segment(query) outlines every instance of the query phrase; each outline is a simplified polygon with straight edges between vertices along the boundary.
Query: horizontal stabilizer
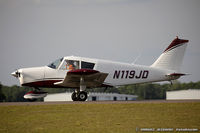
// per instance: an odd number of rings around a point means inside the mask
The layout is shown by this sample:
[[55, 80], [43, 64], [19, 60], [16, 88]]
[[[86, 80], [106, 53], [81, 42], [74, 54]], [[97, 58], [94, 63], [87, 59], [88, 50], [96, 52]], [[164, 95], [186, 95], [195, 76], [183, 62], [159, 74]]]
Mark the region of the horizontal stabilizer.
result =
[[175, 80], [181, 77], [181, 76], [185, 76], [189, 74], [177, 73], [172, 73], [170, 74], [164, 75], [170, 79], [168, 80]]

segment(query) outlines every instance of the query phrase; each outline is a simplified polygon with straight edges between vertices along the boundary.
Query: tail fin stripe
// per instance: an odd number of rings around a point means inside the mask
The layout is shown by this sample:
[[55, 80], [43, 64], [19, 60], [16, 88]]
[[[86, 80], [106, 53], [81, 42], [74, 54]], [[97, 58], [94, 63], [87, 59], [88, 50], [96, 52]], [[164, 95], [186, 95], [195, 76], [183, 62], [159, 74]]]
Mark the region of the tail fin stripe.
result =
[[173, 40], [171, 44], [166, 48], [164, 52], [168, 51], [175, 48], [176, 47], [184, 44], [185, 43], [189, 42], [189, 40], [187, 40], [179, 39], [178, 37], [174, 40]]
[[176, 48], [185, 44], [186, 43], [182, 43], [177, 45], [176, 45], [172, 47], [165, 50], [164, 53], [172, 50]]

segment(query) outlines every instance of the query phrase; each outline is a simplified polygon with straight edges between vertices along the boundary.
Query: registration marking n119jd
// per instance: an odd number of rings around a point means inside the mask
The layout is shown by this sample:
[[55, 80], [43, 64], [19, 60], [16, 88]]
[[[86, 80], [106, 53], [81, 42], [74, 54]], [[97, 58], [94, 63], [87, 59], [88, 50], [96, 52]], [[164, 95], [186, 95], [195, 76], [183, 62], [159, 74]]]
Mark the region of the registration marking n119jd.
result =
[[137, 72], [134, 70], [115, 70], [113, 77], [113, 79], [120, 79], [118, 78], [124, 79], [122, 78], [128, 79], [126, 78], [130, 79], [134, 79], [132, 78], [139, 79], [144, 79], [148, 78], [149, 72], [148, 70], [142, 70], [138, 72]]

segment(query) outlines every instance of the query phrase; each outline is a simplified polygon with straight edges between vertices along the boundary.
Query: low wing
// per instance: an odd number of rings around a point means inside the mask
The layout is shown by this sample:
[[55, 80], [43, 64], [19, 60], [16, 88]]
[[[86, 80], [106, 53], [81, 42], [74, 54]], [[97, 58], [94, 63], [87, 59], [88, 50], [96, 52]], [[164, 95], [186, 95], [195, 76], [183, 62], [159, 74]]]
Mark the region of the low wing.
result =
[[54, 83], [54, 85], [57, 85], [66, 87], [70, 87], [75, 88], [80, 87], [81, 81], [81, 77], [84, 81], [84, 85], [86, 85], [88, 87], [97, 87], [102, 86], [102, 85], [104, 81], [108, 75], [107, 73], [102, 73], [98, 71], [89, 69], [76, 69], [78, 70], [73, 70], [68, 72], [66, 75], [64, 80], [59, 82]]

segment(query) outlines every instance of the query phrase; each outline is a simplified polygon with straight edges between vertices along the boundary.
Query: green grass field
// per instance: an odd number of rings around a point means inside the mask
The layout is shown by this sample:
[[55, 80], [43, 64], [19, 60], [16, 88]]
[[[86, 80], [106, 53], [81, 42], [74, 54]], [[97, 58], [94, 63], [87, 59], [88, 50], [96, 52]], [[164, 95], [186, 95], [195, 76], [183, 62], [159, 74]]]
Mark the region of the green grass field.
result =
[[97, 104], [93, 103], [87, 104], [74, 104], [52, 105], [31, 105], [9, 106], [0, 106], [0, 132], [7, 133], [131, 133], [136, 132], [136, 128], [200, 128], [200, 103], [196, 102], [192, 103], [144, 103], [112, 104]]

